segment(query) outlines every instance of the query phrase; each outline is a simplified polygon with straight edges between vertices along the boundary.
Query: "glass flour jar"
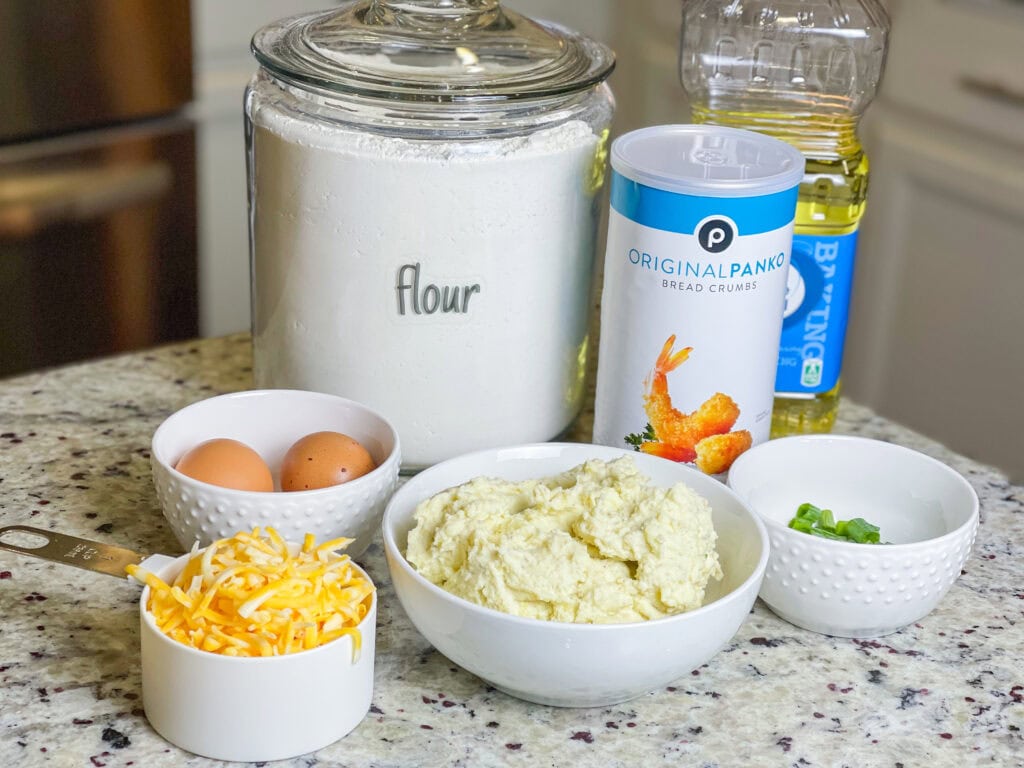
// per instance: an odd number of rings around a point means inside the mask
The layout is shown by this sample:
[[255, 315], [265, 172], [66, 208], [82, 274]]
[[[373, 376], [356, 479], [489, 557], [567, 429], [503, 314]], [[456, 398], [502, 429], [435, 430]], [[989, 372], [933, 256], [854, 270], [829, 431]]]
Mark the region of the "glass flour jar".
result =
[[299, 388], [333, 393], [374, 406], [393, 422], [402, 439], [404, 470], [414, 470], [467, 451], [500, 445], [549, 440], [569, 427], [582, 405], [596, 232], [613, 100], [605, 81], [615, 64], [610, 49], [560, 26], [531, 20], [503, 8], [497, 0], [355, 0], [328, 12], [285, 19], [259, 30], [251, 47], [261, 67], [247, 89], [245, 101], [249, 189], [254, 375], [259, 388]]

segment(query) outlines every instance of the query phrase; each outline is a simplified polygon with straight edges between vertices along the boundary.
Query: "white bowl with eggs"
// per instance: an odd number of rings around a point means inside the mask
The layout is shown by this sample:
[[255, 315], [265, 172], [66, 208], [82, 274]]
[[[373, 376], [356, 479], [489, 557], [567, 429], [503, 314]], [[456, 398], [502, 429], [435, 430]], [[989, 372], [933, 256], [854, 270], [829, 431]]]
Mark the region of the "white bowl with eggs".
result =
[[[150, 724], [165, 740], [194, 754], [225, 761], [262, 762], [291, 758], [318, 750], [347, 735], [362, 722], [372, 702], [377, 602], [375, 591], [366, 615], [356, 627], [358, 641], [349, 634], [308, 650], [268, 657], [232, 657], [192, 647], [169, 637], [159, 629], [149, 606], [151, 587], [146, 585], [139, 599], [143, 707]], [[173, 559], [157, 556], [144, 563], [170, 585], [189, 559], [189, 555]], [[355, 572], [370, 582], [369, 575], [353, 564]]]
[[[686, 466], [655, 457], [597, 445], [546, 443], [488, 450], [451, 459], [423, 471], [403, 485], [388, 503], [383, 522], [385, 554], [396, 593], [415, 628], [447, 658], [501, 690], [517, 698], [548, 705], [575, 707], [604, 706], [625, 701], [669, 683], [703, 664], [733, 637], [752, 607], [767, 563], [768, 545], [765, 527], [733, 492], [716, 480]], [[436, 494], [479, 477], [496, 477], [514, 481], [551, 477], [592, 459], [611, 461], [626, 455], [632, 457], [641, 472], [662, 488], [684, 483], [709, 501], [723, 578], [709, 583], [701, 606], [691, 611], [645, 621], [594, 624], [526, 618], [488, 608], [452, 594], [422, 576], [405, 557], [417, 505]]]
[[[882, 441], [843, 435], [807, 435], [776, 439], [751, 448], [736, 460], [728, 475], [728, 485], [762, 518], [769, 532], [772, 552], [759, 595], [773, 612], [796, 626], [827, 635], [858, 638], [885, 636], [923, 618], [937, 606], [959, 576], [973, 544], [979, 521], [979, 501], [973, 488], [959, 473], [935, 459], [910, 449]], [[868, 544], [826, 539], [787, 527], [801, 504], [807, 502], [831, 510], [836, 520], [861, 518], [878, 527], [882, 544]]]
[[[335, 395], [301, 390], [251, 390], [212, 397], [189, 405], [171, 415], [158, 427], [152, 439], [151, 460], [154, 482], [163, 514], [184, 550], [260, 526], [272, 526], [287, 540], [300, 542], [308, 532], [323, 540], [344, 536], [354, 540], [346, 551], [355, 558], [365, 551], [378, 529], [385, 505], [396, 484], [401, 459], [399, 436], [386, 417], [361, 404]], [[336, 432], [353, 438], [369, 453], [376, 467], [366, 474], [340, 484], [311, 490], [281, 491], [281, 465], [290, 448], [301, 438], [320, 432]], [[238, 441], [259, 454], [269, 469], [274, 490], [240, 490], [206, 482], [178, 471], [176, 467], [186, 452], [214, 438]], [[343, 467], [347, 457], [326, 454], [317, 459]]]

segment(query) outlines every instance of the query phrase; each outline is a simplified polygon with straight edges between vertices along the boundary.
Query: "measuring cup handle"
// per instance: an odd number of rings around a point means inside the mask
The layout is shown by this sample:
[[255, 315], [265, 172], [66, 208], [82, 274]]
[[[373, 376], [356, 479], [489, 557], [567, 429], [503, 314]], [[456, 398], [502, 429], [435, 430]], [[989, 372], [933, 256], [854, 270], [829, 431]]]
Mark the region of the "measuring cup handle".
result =
[[[92, 571], [120, 577], [125, 575], [127, 565], [141, 563], [143, 556], [133, 551], [103, 543], [25, 525], [11, 525], [0, 528], [0, 549], [44, 560], [73, 566]], [[21, 533], [42, 540], [42, 544], [38, 546], [24, 546], [3, 540], [5, 536]]]

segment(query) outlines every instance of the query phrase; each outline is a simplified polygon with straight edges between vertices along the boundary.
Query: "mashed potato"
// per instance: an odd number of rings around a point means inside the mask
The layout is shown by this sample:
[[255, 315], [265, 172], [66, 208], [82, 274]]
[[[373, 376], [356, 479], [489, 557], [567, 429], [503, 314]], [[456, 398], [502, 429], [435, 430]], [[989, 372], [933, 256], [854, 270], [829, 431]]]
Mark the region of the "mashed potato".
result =
[[480, 477], [421, 502], [415, 513], [416, 526], [408, 536], [407, 560], [428, 580], [452, 593], [484, 606], [519, 616], [556, 621], [588, 623], [615, 623], [648, 620], [700, 607], [709, 578], [721, 578], [709, 503], [681, 482], [670, 488], [656, 487], [641, 473], [630, 456], [610, 462], [592, 460], [552, 478], [516, 482]]

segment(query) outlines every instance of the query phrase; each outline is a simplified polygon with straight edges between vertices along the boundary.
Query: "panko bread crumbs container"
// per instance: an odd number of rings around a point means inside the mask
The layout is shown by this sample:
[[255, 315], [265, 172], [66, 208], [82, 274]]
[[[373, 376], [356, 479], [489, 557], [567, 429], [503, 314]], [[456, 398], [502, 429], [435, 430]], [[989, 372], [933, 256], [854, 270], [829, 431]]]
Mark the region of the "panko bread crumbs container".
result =
[[798, 186], [805, 168], [802, 154], [782, 141], [749, 131], [705, 125], [652, 126], [616, 138], [611, 148], [612, 182], [602, 301], [594, 437], [596, 443], [627, 448], [696, 466], [707, 474], [724, 473], [739, 454], [769, 436], [779, 341], [785, 300]]

